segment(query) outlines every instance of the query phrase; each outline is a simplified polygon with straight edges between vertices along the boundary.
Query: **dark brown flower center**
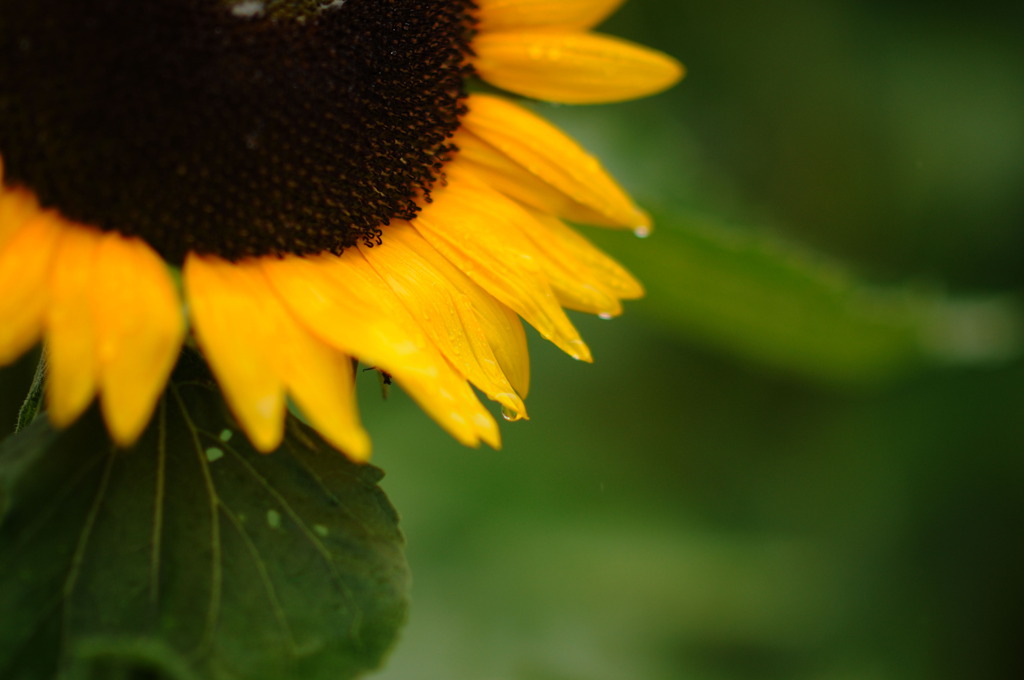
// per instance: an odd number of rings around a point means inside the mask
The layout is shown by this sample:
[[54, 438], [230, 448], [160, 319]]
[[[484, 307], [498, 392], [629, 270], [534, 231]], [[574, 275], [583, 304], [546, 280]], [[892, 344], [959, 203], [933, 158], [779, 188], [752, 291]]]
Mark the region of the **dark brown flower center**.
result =
[[231, 258], [286, 253], [338, 252], [358, 242], [375, 242], [390, 219], [414, 217], [418, 195], [427, 194], [453, 149], [448, 140], [458, 126], [468, 68], [472, 0], [5, 0], [0, 3], [0, 149], [6, 184], [26, 186], [70, 219], [143, 238], [170, 261], [180, 262], [189, 250]]

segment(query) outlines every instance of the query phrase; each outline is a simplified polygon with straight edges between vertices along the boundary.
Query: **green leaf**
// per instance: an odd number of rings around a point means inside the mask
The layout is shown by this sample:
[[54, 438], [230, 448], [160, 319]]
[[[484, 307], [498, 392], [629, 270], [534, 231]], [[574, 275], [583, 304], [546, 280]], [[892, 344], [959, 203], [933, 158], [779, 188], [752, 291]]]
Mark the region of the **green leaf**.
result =
[[609, 242], [609, 248], [630, 264], [648, 288], [647, 298], [635, 306], [661, 326], [756, 361], [821, 380], [837, 382], [868, 382], [886, 379], [926, 365], [1001, 361], [1020, 353], [1022, 324], [1019, 308], [1006, 298], [955, 300], [930, 290], [866, 285], [835, 262], [761, 231], [738, 229], [713, 220], [681, 214], [656, 215], [657, 228], [651, 239]]
[[67, 431], [55, 431], [42, 417], [0, 445], [0, 676], [6, 680], [130, 678], [165, 679], [344, 680], [378, 666], [406, 616], [408, 575], [396, 514], [377, 484], [383, 473], [371, 466], [352, 464], [293, 418], [283, 447], [269, 456], [255, 452], [227, 414], [218, 393], [203, 380], [171, 385], [143, 439], [129, 451], [113, 449], [95, 408]]

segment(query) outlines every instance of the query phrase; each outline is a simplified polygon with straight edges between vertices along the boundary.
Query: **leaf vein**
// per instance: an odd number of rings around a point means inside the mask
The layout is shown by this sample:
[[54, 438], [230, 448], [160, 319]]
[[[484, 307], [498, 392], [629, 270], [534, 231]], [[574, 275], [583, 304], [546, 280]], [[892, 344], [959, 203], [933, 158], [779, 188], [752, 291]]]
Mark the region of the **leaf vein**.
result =
[[[296, 524], [302, 533], [324, 560], [332, 575], [340, 578], [334, 559], [330, 551], [303, 517], [271, 483], [268, 479], [257, 471], [238, 450], [229, 444], [219, 442], [220, 446], [233, 456], [238, 462], [252, 477], [261, 486], [266, 490]], [[208, 432], [203, 433], [215, 440], [215, 436]]]
[[166, 494], [167, 432], [167, 407], [166, 400], [162, 399], [159, 404], [158, 421], [157, 465], [153, 523], [153, 540], [151, 553], [150, 578], [150, 600], [154, 605], [158, 602], [159, 596], [162, 550], [163, 530]]
[[239, 534], [248, 550], [252, 556], [271, 605], [272, 611], [288, 642], [289, 647], [293, 653], [299, 648], [295, 639], [276, 588], [270, 575], [265, 562], [258, 548], [235, 513], [225, 504], [221, 503], [221, 510]]
[[[106, 496], [115, 461], [115, 453], [112, 445], [107, 451], [107, 459], [96, 495], [84, 521], [82, 528], [62, 590], [62, 599], [66, 602], [72, 594], [79, 577], [81, 568], [100, 509]], [[65, 607], [62, 612], [61, 635], [60, 645], [62, 650], [59, 656], [63, 659], [67, 652], [65, 645], [70, 636], [69, 607]]]
[[223, 585], [223, 562], [218, 509], [221, 503], [215, 487], [199, 437], [199, 430], [190, 416], [178, 386], [172, 382], [171, 387], [185, 423], [188, 428], [193, 445], [203, 476], [205, 486], [209, 500], [211, 560], [211, 586], [210, 601], [207, 612], [202, 641], [199, 645], [204, 649], [212, 646], [217, 621], [219, 617]]

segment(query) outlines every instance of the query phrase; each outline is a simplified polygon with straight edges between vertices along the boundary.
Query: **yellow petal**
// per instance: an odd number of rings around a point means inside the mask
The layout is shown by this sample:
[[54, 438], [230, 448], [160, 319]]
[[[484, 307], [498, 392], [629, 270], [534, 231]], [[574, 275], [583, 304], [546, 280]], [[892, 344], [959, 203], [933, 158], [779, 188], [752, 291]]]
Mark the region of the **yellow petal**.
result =
[[277, 332], [273, 325], [277, 321], [264, 313], [268, 301], [251, 293], [259, 281], [259, 271], [214, 257], [189, 254], [184, 267], [184, 282], [195, 336], [233, 412], [255, 447], [260, 451], [269, 452], [278, 447], [282, 439], [285, 410], [284, 387], [276, 363], [280, 348], [276, 346]]
[[525, 331], [519, 316], [511, 309], [480, 289], [481, 293], [489, 300], [489, 305], [474, 304], [477, 311], [489, 343], [504, 374], [521, 398], [525, 399], [528, 395], [530, 387], [530, 362]]
[[576, 104], [598, 103], [627, 100], [654, 94], [669, 87], [680, 79], [684, 72], [681, 64], [667, 55], [621, 39], [601, 35], [569, 32], [516, 32], [506, 33], [484, 33], [473, 39], [473, 48], [477, 56], [473, 63], [478, 74], [493, 85], [512, 92], [537, 99]]
[[37, 342], [43, 330], [45, 314], [49, 299], [49, 279], [53, 257], [60, 229], [52, 215], [42, 213], [21, 226], [0, 248], [0, 332], [0, 366], [13, 361]]
[[48, 413], [51, 421], [58, 427], [68, 426], [90, 404], [97, 391], [99, 372], [96, 320], [92, 311], [92, 287], [97, 273], [99, 245], [104, 233], [94, 228], [70, 224], [61, 228], [51, 270], [49, 283], [50, 297], [46, 310], [47, 396]]
[[[570, 309], [605, 316], [615, 316], [621, 313], [622, 309], [617, 297], [609, 291], [585, 264], [575, 259], [571, 252], [558, 248], [558, 242], [550, 237], [550, 230], [525, 208], [510, 202], [503, 208], [508, 214], [508, 224], [526, 238], [533, 248], [533, 255], [555, 294], [559, 304]], [[456, 182], [471, 183], [477, 180], [459, 164], [449, 168], [449, 174]]]
[[[467, 181], [452, 181], [445, 187], [435, 188], [432, 202], [412, 223], [426, 240], [486, 291], [511, 308], [537, 329], [543, 337], [550, 340], [571, 356], [586, 361], [592, 360], [589, 351], [562, 309], [544, 275], [535, 248], [521, 233], [513, 221], [522, 214], [522, 209], [508, 199], [481, 185], [473, 185]], [[457, 173], [457, 159], [447, 166], [450, 177]]]
[[164, 261], [141, 240], [108, 232], [99, 245], [92, 297], [92, 308], [96, 321], [101, 405], [110, 433], [117, 444], [127, 446], [135, 441], [149, 420], [179, 353], [184, 330], [181, 303]]
[[525, 218], [516, 222], [541, 254], [543, 270], [551, 284], [561, 305], [567, 308], [583, 312], [609, 317], [621, 314], [622, 307], [618, 299], [590, 269], [587, 265], [574, 257], [573, 252], [560, 247], [560, 243], [551, 237], [551, 232], [543, 223], [524, 211]]
[[371, 248], [360, 246], [360, 251], [377, 273], [384, 279], [425, 333], [451, 364], [490, 398], [518, 413], [526, 411], [523, 403], [501, 370], [469, 297], [462, 293], [447, 277], [454, 268], [446, 262], [443, 270], [421, 257], [396, 236], [398, 232], [413, 232], [408, 223], [389, 224], [387, 238], [382, 245]]
[[[455, 140], [461, 151], [460, 155], [488, 168], [495, 174], [507, 177], [496, 188], [528, 205], [573, 221], [591, 224], [632, 228], [649, 226], [649, 219], [607, 173], [596, 158], [586, 152], [575, 142], [547, 121], [519, 106], [498, 97], [480, 94], [471, 96], [468, 101], [469, 112], [463, 117], [463, 125], [471, 134], [462, 134]], [[485, 144], [474, 142], [474, 134]]]
[[[514, 161], [507, 155], [464, 128], [457, 133], [453, 140], [459, 150], [459, 161], [473, 166], [473, 174], [488, 186], [528, 207], [578, 223], [600, 226], [624, 227], [623, 220], [613, 220], [578, 202]], [[648, 227], [649, 218], [639, 210], [636, 215], [636, 226]]]
[[252, 275], [248, 280], [248, 294], [260, 300], [267, 327], [273, 335], [272, 342], [275, 349], [274, 363], [267, 369], [275, 371], [305, 416], [325, 439], [354, 460], [363, 461], [368, 460], [371, 448], [369, 437], [359, 420], [355, 394], [355, 382], [351, 358], [310, 334], [302, 323], [287, 310], [258, 263], [248, 260], [238, 265]]
[[298, 320], [288, 314], [287, 332], [280, 337], [283, 349], [282, 366], [289, 392], [307, 419], [326, 440], [353, 460], [361, 462], [369, 459], [371, 448], [370, 438], [359, 420], [355, 391], [355, 380], [351, 359], [308, 333]]
[[600, 284], [604, 288], [620, 299], [636, 299], [644, 296], [644, 290], [642, 284], [620, 264], [596, 247], [588, 240], [574, 229], [554, 217], [534, 212], [534, 217], [546, 227], [543, 237], [550, 245], [553, 250], [564, 254], [587, 268]]
[[618, 8], [625, 0], [561, 0], [554, 2], [550, 0], [478, 0], [479, 31], [495, 31], [554, 28], [583, 30], [597, 25]]
[[496, 447], [499, 442], [496, 424], [461, 377], [436, 350], [388, 286], [357, 251], [349, 251], [340, 256], [327, 255], [260, 260], [263, 270], [290, 311], [303, 323], [307, 330], [338, 350], [390, 373], [425, 411], [460, 442], [473, 447], [482, 440]]
[[529, 390], [529, 356], [525, 332], [519, 317], [515, 312], [489, 294], [453, 265], [406, 222], [395, 220], [388, 228], [388, 242], [398, 241], [427, 261], [464, 295], [470, 299], [489, 345], [502, 371], [518, 394], [525, 399]]
[[18, 230], [30, 220], [42, 213], [34, 196], [30, 193], [22, 189], [7, 189], [0, 186], [0, 249], [2, 249], [5, 243], [16, 234]]

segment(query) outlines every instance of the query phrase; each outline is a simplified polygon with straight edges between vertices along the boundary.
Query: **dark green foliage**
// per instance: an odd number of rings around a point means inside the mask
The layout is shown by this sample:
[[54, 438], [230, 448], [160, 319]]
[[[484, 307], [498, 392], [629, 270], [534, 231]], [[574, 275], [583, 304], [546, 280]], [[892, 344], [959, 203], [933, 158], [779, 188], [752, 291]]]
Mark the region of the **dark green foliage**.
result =
[[5, 680], [130, 678], [159, 680], [203, 678], [260, 680], [353, 678], [378, 665], [406, 616], [407, 571], [396, 514], [377, 485], [382, 473], [374, 467], [355, 465], [322, 443], [311, 431], [292, 419], [283, 448], [270, 455], [258, 455], [234, 427], [217, 392], [202, 381], [171, 386], [141, 442], [126, 452], [112, 449], [95, 409], [66, 432], [54, 431], [42, 417], [0, 447], [0, 674]]

